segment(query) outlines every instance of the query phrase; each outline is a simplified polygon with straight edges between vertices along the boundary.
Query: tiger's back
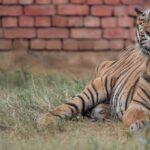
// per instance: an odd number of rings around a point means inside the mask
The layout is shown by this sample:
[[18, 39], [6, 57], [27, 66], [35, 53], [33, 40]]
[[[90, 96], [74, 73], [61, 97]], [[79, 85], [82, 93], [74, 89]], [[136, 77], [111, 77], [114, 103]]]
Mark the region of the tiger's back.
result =
[[139, 51], [139, 47], [140, 46], [136, 45], [129, 48], [121, 55], [117, 61], [108, 62], [108, 65], [105, 65], [105, 67], [99, 68], [100, 76], [107, 77], [112, 76], [114, 80], [115, 79], [116, 79], [111, 90], [111, 93], [109, 93], [111, 110], [111, 113], [113, 117], [121, 119], [124, 113], [127, 109], [133, 97], [136, 86], [141, 75], [144, 71], [146, 63], [146, 59], [147, 60], [145, 56], [141, 54], [141, 51]]

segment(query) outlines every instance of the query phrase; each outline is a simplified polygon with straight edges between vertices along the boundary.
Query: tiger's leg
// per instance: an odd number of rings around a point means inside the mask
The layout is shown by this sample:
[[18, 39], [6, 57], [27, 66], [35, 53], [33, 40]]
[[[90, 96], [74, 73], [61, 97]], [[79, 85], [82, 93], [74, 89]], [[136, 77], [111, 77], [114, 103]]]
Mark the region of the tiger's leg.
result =
[[109, 119], [111, 115], [111, 111], [110, 104], [105, 104], [101, 103], [103, 104], [98, 104], [96, 107], [91, 110], [89, 117], [96, 121], [101, 121]]
[[55, 108], [51, 111], [40, 116], [38, 120], [38, 126], [42, 127], [46, 127], [50, 126], [54, 119], [58, 117], [61, 118], [73, 118], [71, 117], [76, 116], [79, 114], [83, 114], [88, 110], [89, 110], [97, 105], [97, 104], [102, 103], [108, 100], [111, 88], [111, 78], [110, 78], [106, 76], [105, 78], [99, 77], [94, 80], [85, 88], [83, 92], [82, 92], [78, 95], [74, 97], [69, 101], [66, 103], [59, 106]]
[[143, 75], [140, 79], [135, 92], [133, 99], [129, 105], [129, 106], [123, 117], [123, 121], [126, 126], [132, 131], [135, 131], [149, 124], [150, 122], [150, 76], [143, 74]]

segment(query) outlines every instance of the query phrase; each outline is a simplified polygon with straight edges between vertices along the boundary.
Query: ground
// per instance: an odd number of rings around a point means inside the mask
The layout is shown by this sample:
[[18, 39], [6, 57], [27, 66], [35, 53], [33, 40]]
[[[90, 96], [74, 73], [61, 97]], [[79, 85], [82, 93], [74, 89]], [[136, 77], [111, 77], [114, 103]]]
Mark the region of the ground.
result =
[[59, 120], [54, 126], [49, 129], [38, 129], [36, 125], [36, 119], [40, 113], [46, 112], [52, 108], [64, 102], [69, 97], [79, 92], [84, 88], [85, 84], [89, 81], [91, 77], [87, 76], [81, 79], [74, 76], [63, 74], [41, 74], [31, 74], [26, 67], [21, 70], [18, 70], [10, 72], [1, 72], [0, 75], [0, 150], [20, 150], [24, 149], [33, 150], [89, 150], [126, 150], [130, 149], [135, 150], [150, 149], [150, 128], [143, 129], [135, 133], [131, 133], [125, 128], [121, 122], [108, 121], [106, 122], [93, 122], [89, 119], [80, 117], [69, 121]]

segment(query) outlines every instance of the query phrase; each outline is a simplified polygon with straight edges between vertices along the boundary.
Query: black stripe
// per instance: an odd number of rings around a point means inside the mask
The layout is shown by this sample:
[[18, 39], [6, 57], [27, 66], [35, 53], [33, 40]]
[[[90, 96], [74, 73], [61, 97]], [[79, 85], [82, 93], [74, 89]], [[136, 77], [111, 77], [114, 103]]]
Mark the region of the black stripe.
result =
[[81, 95], [77, 95], [77, 97], [81, 100], [82, 104], [82, 109], [81, 113], [84, 114], [85, 110], [85, 103], [84, 99]]
[[76, 108], [74, 109], [78, 112], [76, 113], [80, 112], [79, 109], [76, 104], [69, 102], [68, 102], [64, 104], [74, 107], [72, 108]]
[[90, 100], [90, 98], [86, 92], [84, 90], [83, 94], [88, 98], [86, 99]]
[[92, 105], [95, 106], [94, 97], [92, 93], [88, 87], [87, 89], [90, 94], [92, 102]]
[[129, 90], [125, 103], [125, 110], [127, 110], [127, 107], [130, 95], [132, 97], [133, 97], [134, 91], [137, 84], [139, 80], [139, 78], [138, 78], [135, 83]]
[[150, 110], [150, 108], [145, 105], [145, 104], [137, 100], [133, 100], [133, 101], [138, 103], [145, 107], [146, 109]]
[[148, 100], [150, 100], [150, 95], [141, 87], [139, 87], [146, 96], [147, 96]]
[[145, 73], [143, 75], [143, 79], [150, 83], [150, 76]]
[[98, 96], [98, 92], [94, 84], [92, 83], [91, 85], [93, 89], [96, 94], [96, 99], [97, 105], [99, 101]]
[[109, 94], [107, 85], [108, 81], [108, 79], [106, 75], [105, 82], [105, 86], [107, 97], [108, 98], [109, 98]]

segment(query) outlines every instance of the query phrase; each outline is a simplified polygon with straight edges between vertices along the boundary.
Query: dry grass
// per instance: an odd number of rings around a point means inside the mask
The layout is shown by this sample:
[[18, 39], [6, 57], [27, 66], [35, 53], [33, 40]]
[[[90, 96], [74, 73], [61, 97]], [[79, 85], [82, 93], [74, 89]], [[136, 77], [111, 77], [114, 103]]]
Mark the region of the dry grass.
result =
[[70, 77], [65, 77], [61, 75], [54, 74], [50, 75], [34, 75], [29, 73], [26, 69], [13, 72], [5, 73], [0, 73], [0, 150], [20, 150], [24, 149], [33, 150], [61, 150], [108, 150], [106, 149], [115, 150], [126, 150], [130, 149], [135, 150], [150, 149], [150, 135], [149, 128], [145, 129], [135, 133], [129, 133], [120, 122], [93, 122], [85, 118], [80, 117], [79, 120], [75, 120], [69, 121], [60, 120], [53, 128], [46, 130], [41, 130], [37, 129], [36, 124], [36, 118], [40, 113], [45, 112], [54, 107], [64, 102], [66, 98], [77, 93], [83, 89], [88, 79], [80, 80]]

